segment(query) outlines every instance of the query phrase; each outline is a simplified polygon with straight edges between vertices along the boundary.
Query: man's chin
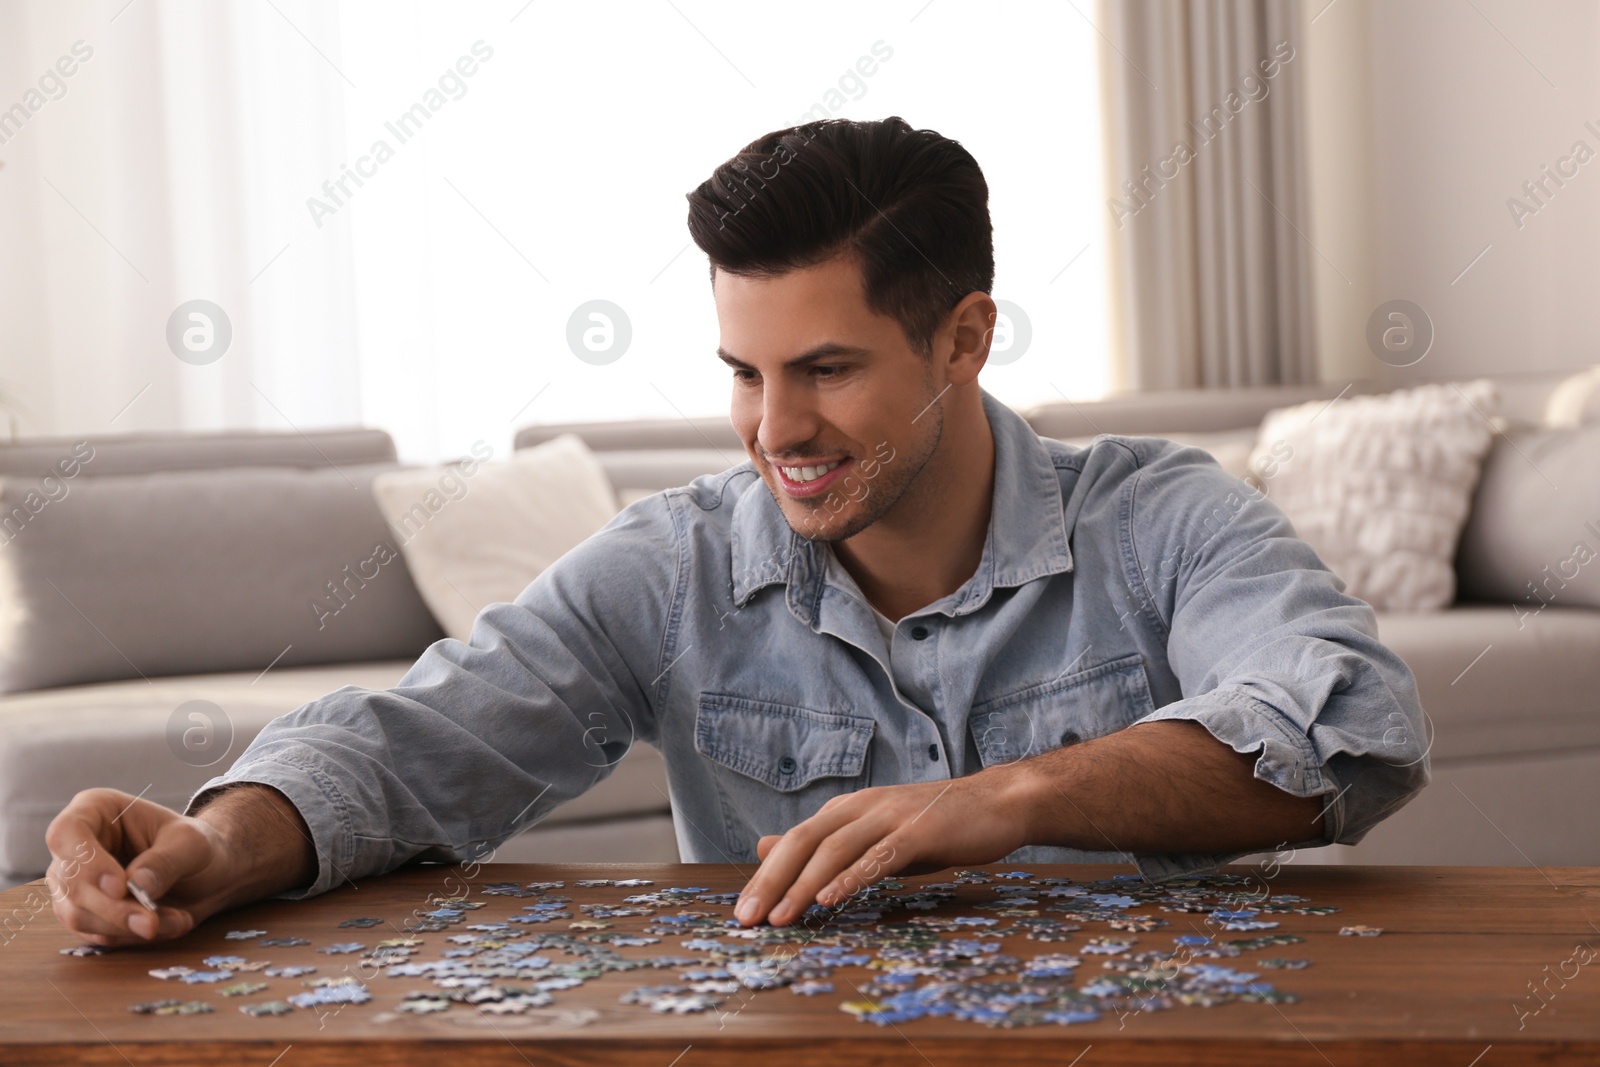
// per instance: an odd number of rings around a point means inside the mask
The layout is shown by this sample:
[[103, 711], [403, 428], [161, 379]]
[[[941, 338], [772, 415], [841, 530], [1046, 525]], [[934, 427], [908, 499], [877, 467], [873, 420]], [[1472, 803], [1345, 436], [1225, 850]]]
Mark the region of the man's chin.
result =
[[834, 519], [818, 509], [795, 514], [788, 505], [780, 508], [787, 523], [796, 534], [808, 540], [828, 542], [835, 539], [833, 533]]
[[870, 524], [870, 517], [854, 514], [855, 508], [846, 508], [836, 513], [829, 510], [820, 498], [814, 505], [792, 500], [779, 502], [779, 509], [794, 532], [807, 540], [830, 543], [849, 538]]
[[794, 532], [807, 540], [829, 543], [845, 540], [859, 533], [877, 520], [878, 516], [855, 500], [846, 500], [843, 507], [839, 506], [841, 499], [839, 494], [829, 492], [806, 498], [792, 497], [764, 476], [763, 481], [786, 521]]

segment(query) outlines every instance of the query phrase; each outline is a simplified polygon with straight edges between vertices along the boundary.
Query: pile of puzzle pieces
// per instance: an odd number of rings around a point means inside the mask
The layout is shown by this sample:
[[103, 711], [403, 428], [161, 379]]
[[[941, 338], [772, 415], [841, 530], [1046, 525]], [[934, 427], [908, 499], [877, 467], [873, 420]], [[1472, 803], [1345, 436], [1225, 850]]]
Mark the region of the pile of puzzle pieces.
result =
[[[1276, 957], [1237, 962], [1244, 955], [1304, 942], [1303, 936], [1277, 931], [1281, 915], [1329, 915], [1340, 910], [1290, 895], [1248, 891], [1249, 877], [1228, 874], [1151, 884], [1132, 874], [1081, 883], [1018, 871], [961, 871], [951, 880], [916, 884], [883, 878], [833, 909], [815, 905], [789, 927], [742, 927], [730, 914], [738, 895], [689, 886], [619, 894], [616, 900], [573, 904], [564, 882], [490, 883], [477, 887], [478, 898], [436, 896], [400, 923], [363, 915], [339, 924], [354, 931], [387, 925], [399, 936], [329, 943], [316, 950], [339, 964], [342, 974], [322, 975], [311, 965], [282, 966], [236, 954], [205, 956], [199, 968], [176, 966], [150, 970], [153, 980], [212, 988], [223, 998], [247, 998], [270, 990], [265, 979], [300, 980], [298, 993], [239, 1004], [245, 1014], [267, 1017], [305, 1009], [325, 1014], [373, 1000], [370, 982], [412, 981], [379, 1020], [456, 1010], [515, 1015], [556, 1005], [560, 994], [614, 971], [672, 972], [672, 980], [647, 982], [620, 996], [621, 1003], [672, 1014], [743, 1011], [763, 991], [786, 989], [795, 996], [839, 996], [839, 1008], [865, 1022], [891, 1026], [935, 1015], [1000, 1027], [1083, 1023], [1114, 1015], [1241, 1002], [1286, 1003], [1296, 999], [1260, 979], [1265, 970], [1299, 970], [1311, 961]], [[214, 1011], [214, 1001], [171, 997], [131, 1005], [132, 1012], [155, 1015], [193, 1015]], [[307, 946], [305, 937], [271, 937], [266, 930], [237, 930], [227, 939], [261, 948]], [[588, 897], [653, 886], [643, 879], [573, 881]], [[474, 915], [502, 898], [533, 900], [500, 919]], [[1041, 951], [1027, 955], [1004, 951], [1006, 937], [1037, 944]], [[669, 940], [681, 951], [666, 955], [624, 954], [621, 949], [651, 949]], [[1356, 926], [1339, 931], [1350, 936], [1374, 936], [1377, 928]], [[62, 952], [90, 957], [106, 950], [80, 945]], [[973, 903], [963, 887], [980, 887], [990, 898]], [[446, 933], [432, 952], [425, 934]]]

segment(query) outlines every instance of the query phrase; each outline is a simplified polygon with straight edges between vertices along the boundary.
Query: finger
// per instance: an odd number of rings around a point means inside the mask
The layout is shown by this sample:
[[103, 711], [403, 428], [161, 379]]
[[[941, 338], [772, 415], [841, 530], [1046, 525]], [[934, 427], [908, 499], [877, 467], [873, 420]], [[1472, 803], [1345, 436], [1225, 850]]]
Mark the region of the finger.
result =
[[64, 904], [56, 908], [58, 922], [85, 941], [109, 947], [143, 945], [179, 937], [189, 932], [196, 925], [192, 915], [181, 909], [163, 908], [154, 916], [141, 906], [125, 920], [109, 919], [87, 907]]
[[125, 908], [112, 902], [124, 896], [123, 868], [109, 850], [115, 839], [120, 839], [120, 830], [113, 825], [110, 808], [126, 795], [110, 790], [91, 790], [79, 794], [48, 826], [45, 841], [53, 856], [46, 876], [51, 888], [54, 910], [64, 925], [78, 933], [103, 932], [97, 922], [113, 922], [116, 933], [126, 937]]
[[768, 835], [760, 838], [757, 843], [757, 849], [758, 859], [764, 860], [769, 852], [781, 838], [781, 835]]
[[110, 945], [125, 945], [181, 936], [197, 925], [194, 915], [185, 908], [160, 906], [154, 914], [126, 895], [107, 893], [93, 883], [85, 883], [70, 895], [62, 889], [72, 881], [62, 874], [60, 862], [54, 860], [46, 876], [51, 889], [53, 911], [64, 927], [95, 943]]
[[157, 901], [182, 879], [203, 871], [212, 859], [210, 842], [198, 829], [186, 820], [175, 817], [164, 820], [156, 830], [150, 845], [127, 864], [127, 878], [137, 883], [152, 899]]
[[94, 887], [102, 876], [120, 874], [120, 865], [84, 839], [65, 856], [53, 853], [46, 872], [46, 879], [53, 898], [69, 897], [80, 891], [80, 887]]
[[747, 926], [758, 922], [767, 915], [768, 910], [792, 884], [819, 843], [851, 817], [846, 813], [851, 806], [830, 803], [809, 818], [794, 826], [770, 847], [757, 871], [742, 891], [734, 913], [737, 920]]
[[819, 890], [817, 896], [819, 902], [832, 906], [845, 900], [867, 886], [891, 875], [902, 873], [926, 873], [939, 867], [912, 863], [910, 856], [903, 855], [900, 841], [896, 834], [891, 833], [872, 844], [850, 865]]
[[112, 874], [120, 878], [122, 869], [114, 853], [121, 842], [121, 828], [115, 825], [114, 807], [120, 799], [133, 799], [115, 790], [90, 790], [79, 793], [50, 823], [45, 834], [46, 843], [54, 861], [59, 862], [68, 887], [79, 878], [90, 884], [98, 884], [105, 875]]
[[62, 872], [60, 861], [53, 861], [47, 878], [52, 888], [52, 908], [59, 922], [66, 928], [82, 936], [104, 939], [101, 943], [132, 943], [146, 941], [157, 932], [157, 925], [147, 910], [123, 897], [109, 895], [93, 884], [66, 877]]
[[[888, 832], [889, 826], [881, 824], [876, 817], [865, 817], [846, 824], [820, 842], [780, 901], [774, 906], [767, 920], [774, 925], [783, 925], [799, 917], [815, 900], [829, 905], [832, 901], [820, 901], [817, 895], [822, 888], [832, 883], [860, 860], [873, 861], [864, 854]], [[859, 881], [856, 888], [868, 883]]]
[[196, 920], [193, 914], [185, 908], [162, 905], [158, 907], [156, 917], [158, 925], [155, 940], [163, 940], [182, 936], [194, 928]]

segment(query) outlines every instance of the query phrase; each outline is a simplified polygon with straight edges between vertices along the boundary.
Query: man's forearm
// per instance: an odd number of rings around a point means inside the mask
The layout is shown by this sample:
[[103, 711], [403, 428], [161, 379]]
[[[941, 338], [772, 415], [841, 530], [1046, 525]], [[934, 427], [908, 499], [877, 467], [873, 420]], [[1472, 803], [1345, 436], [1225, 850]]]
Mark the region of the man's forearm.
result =
[[318, 861], [309, 829], [295, 806], [278, 789], [255, 783], [242, 783], [223, 790], [194, 812], [194, 817], [214, 826], [226, 841], [229, 854], [238, 871], [238, 885], [225, 906], [233, 907], [311, 884], [318, 874]]
[[1295, 796], [1252, 776], [1255, 755], [1237, 753], [1192, 721], [1164, 720], [1135, 726], [1094, 740], [986, 771], [1011, 778], [1007, 792], [1026, 830], [1028, 843], [1098, 851], [1139, 852], [1221, 852], [1271, 848], [1322, 836], [1324, 799]]

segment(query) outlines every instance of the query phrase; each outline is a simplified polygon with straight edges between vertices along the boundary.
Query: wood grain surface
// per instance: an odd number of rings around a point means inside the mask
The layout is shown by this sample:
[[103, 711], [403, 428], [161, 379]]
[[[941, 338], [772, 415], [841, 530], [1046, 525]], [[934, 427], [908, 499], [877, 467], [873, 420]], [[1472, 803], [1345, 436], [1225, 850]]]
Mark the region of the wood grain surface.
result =
[[[676, 968], [612, 973], [555, 994], [552, 1006], [522, 1015], [487, 1015], [463, 1003], [432, 1016], [395, 1013], [404, 993], [432, 984], [367, 972], [370, 1003], [253, 1018], [237, 1010], [239, 1002], [283, 998], [301, 990], [300, 980], [240, 974], [270, 987], [254, 997], [225, 998], [213, 987], [151, 978], [149, 969], [179, 965], [197, 968], [213, 953], [319, 967], [318, 975], [356, 973], [356, 957], [317, 952], [326, 944], [397, 936], [434, 893], [485, 901], [465, 922], [501, 921], [535, 900], [477, 894], [491, 882], [565, 881], [576, 921], [578, 904], [686, 884], [736, 892], [749, 874], [729, 865], [535, 865], [413, 866], [305, 901], [268, 901], [216, 917], [180, 941], [83, 958], [60, 954], [77, 940], [56, 923], [43, 881], [0, 893], [0, 1063], [275, 1065], [631, 1065], [675, 1067], [759, 1062], [946, 1065], [1001, 1064], [1400, 1065], [1600, 1064], [1600, 962], [1570, 963], [1581, 945], [1600, 951], [1600, 868], [1480, 868], [1281, 866], [1266, 879], [1257, 868], [1235, 867], [1275, 894], [1295, 894], [1342, 910], [1329, 916], [1271, 915], [1306, 942], [1216, 962], [1243, 969], [1262, 956], [1312, 959], [1307, 969], [1265, 971], [1263, 979], [1300, 998], [1295, 1004], [1237, 1003], [1104, 1017], [1095, 1023], [1003, 1029], [947, 1018], [924, 1018], [892, 1026], [865, 1024], [839, 1008], [873, 973], [854, 966], [836, 970], [834, 995], [796, 996], [785, 989], [729, 995], [718, 1011], [673, 1017], [617, 1000], [637, 986], [678, 982]], [[213, 1014], [161, 1017], [131, 1013], [129, 1005], [168, 997], [212, 1001]], [[1077, 951], [1088, 936], [1115, 933], [1087, 926], [1064, 944], [1007, 937], [1003, 951], [1020, 956]], [[1136, 951], [1165, 947], [1204, 916], [1158, 913], [1174, 925], [1137, 936]], [[309, 946], [261, 948], [223, 936], [243, 927], [311, 939]], [[1028, 865], [1034, 875], [1092, 881], [1132, 868]], [[931, 914], [973, 914], [961, 905], [995, 899], [990, 886], [962, 886], [960, 901]], [[647, 889], [573, 888], [581, 878], [650, 878]], [[668, 936], [656, 945], [616, 949], [625, 956], [693, 955]], [[418, 959], [438, 958], [456, 928], [422, 935]], [[381, 917], [387, 924], [367, 931], [337, 926], [355, 915]], [[1378, 938], [1341, 937], [1341, 925], [1380, 926]], [[649, 918], [612, 919], [614, 931], [640, 931]], [[948, 872], [903, 880], [908, 886], [950, 879]], [[561, 921], [529, 928], [529, 934], [569, 931]], [[1079, 984], [1097, 970], [1098, 958], [1085, 955]]]

